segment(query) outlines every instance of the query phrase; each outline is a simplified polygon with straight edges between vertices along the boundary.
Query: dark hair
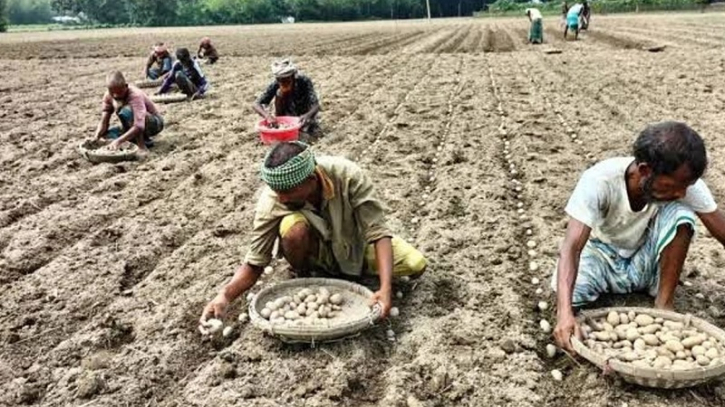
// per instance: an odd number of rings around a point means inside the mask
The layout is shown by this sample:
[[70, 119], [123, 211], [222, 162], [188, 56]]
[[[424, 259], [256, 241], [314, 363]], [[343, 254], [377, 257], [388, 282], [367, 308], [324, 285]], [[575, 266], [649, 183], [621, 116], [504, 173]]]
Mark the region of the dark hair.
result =
[[282, 142], [275, 145], [270, 152], [265, 162], [265, 166], [268, 168], [275, 168], [284, 164], [291, 159], [306, 150], [307, 147], [297, 143]]
[[698, 133], [684, 123], [672, 121], [666, 121], [648, 126], [640, 133], [633, 146], [633, 154], [637, 163], [647, 163], [653, 170], [654, 175], [668, 175], [674, 173], [681, 165], [686, 164], [695, 179], [701, 178], [708, 164], [704, 142]]
[[187, 61], [191, 59], [190, 53], [188, 49], [186, 48], [180, 48], [176, 50], [176, 56], [178, 60], [183, 61]]

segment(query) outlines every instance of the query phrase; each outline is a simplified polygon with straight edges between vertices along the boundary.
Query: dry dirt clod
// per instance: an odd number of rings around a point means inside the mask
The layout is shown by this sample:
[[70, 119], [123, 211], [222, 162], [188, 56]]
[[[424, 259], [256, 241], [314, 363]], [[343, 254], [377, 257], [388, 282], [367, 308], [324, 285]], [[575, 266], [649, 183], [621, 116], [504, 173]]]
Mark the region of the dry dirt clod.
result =
[[99, 373], [88, 371], [86, 371], [76, 379], [77, 389], [77, 397], [84, 399], [90, 398], [104, 390], [106, 387], [106, 382]]
[[516, 344], [513, 340], [509, 339], [504, 339], [506, 340], [503, 340], [500, 346], [502, 350], [508, 354], [510, 354], [516, 352], [517, 348]]

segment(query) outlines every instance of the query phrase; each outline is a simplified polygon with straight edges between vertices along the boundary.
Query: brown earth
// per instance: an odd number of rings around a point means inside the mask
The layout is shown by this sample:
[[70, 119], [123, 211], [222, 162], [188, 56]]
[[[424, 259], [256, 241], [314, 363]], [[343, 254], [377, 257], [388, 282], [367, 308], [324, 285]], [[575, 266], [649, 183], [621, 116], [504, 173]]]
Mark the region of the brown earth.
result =
[[[712, 406], [725, 404], [725, 387], [717, 383], [692, 390], [656, 391], [630, 386], [566, 357], [547, 360], [542, 349], [549, 340], [537, 327], [541, 317], [533, 307], [541, 298], [554, 301], [547, 287], [566, 219], [562, 209], [579, 173], [596, 160], [626, 153], [637, 131], [650, 122], [666, 119], [686, 120], [707, 139], [712, 164], [706, 178], [716, 197], [724, 197], [723, 115], [725, 17], [719, 13], [610, 17], [596, 16], [578, 41], [563, 41], [557, 19], [546, 19], [546, 46], [526, 44], [526, 20], [455, 20], [315, 25], [115, 30], [11, 34], [0, 36], [0, 375], [0, 405], [34, 404], [48, 406], [577, 406]], [[246, 325], [236, 327], [233, 339], [202, 343], [195, 326], [203, 305], [231, 275], [245, 253], [258, 183], [257, 168], [265, 150], [252, 129], [256, 118], [248, 106], [269, 80], [268, 68], [273, 56], [291, 55], [316, 84], [323, 103], [325, 136], [316, 145], [317, 152], [350, 156], [372, 173], [389, 208], [390, 226], [428, 255], [431, 269], [417, 284], [399, 284], [401, 316], [348, 341], [315, 347], [285, 346]], [[116, 68], [137, 79], [149, 45], [158, 39], [193, 47], [204, 34], [212, 37], [223, 55], [219, 65], [205, 68], [215, 88], [207, 100], [161, 106], [168, 125], [149, 160], [136, 163], [91, 165], [74, 152], [78, 142], [92, 133], [98, 120], [105, 73]], [[725, 326], [721, 246], [705, 232], [692, 246], [685, 273], [692, 286], [678, 289], [677, 307]], [[503, 134], [509, 141], [522, 191], [518, 199], [503, 149]], [[647, 298], [610, 298], [597, 304], [650, 304]], [[289, 277], [280, 262], [262, 285]], [[535, 260], [529, 258], [525, 244], [530, 237], [539, 243]], [[548, 372], [555, 367], [565, 371], [564, 383], [554, 382]], [[546, 293], [539, 299], [530, 278], [540, 278]], [[661, 53], [643, 52], [640, 47], [667, 44]], [[518, 200], [524, 203], [525, 220], [515, 211]], [[388, 327], [398, 334], [395, 343], [385, 338]], [[543, 54], [549, 46], [563, 50], [559, 55]], [[529, 261], [539, 262], [540, 272], [529, 272]], [[232, 318], [244, 307], [244, 301], [236, 302]]]

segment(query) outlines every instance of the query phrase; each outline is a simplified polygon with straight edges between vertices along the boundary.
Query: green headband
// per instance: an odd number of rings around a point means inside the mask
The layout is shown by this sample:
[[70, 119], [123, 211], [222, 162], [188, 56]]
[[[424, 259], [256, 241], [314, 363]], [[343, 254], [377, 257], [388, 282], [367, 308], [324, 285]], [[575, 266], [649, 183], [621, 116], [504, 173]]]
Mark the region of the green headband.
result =
[[316, 163], [310, 147], [301, 142], [296, 141], [292, 143], [305, 147], [305, 150], [281, 165], [273, 168], [268, 168], [265, 164], [272, 152], [271, 150], [265, 158], [264, 162], [261, 169], [261, 178], [272, 190], [279, 191], [287, 191], [300, 185], [315, 171]]

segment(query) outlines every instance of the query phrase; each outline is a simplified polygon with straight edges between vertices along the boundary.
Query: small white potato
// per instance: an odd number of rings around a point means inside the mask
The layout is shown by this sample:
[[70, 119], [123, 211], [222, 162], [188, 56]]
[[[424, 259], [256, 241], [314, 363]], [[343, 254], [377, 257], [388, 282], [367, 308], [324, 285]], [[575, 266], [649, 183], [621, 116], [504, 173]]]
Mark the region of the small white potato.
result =
[[647, 345], [654, 346], [658, 345], [660, 341], [659, 340], [655, 335], [651, 334], [646, 334], [642, 336], [642, 338]]
[[322, 305], [327, 304], [329, 301], [329, 296], [326, 296], [321, 294], [319, 295], [318, 296], [316, 302], [317, 304]]
[[707, 356], [703, 355], [700, 355], [696, 357], [696, 362], [701, 366], [707, 366], [710, 364], [711, 360]]
[[640, 337], [640, 335], [637, 329], [633, 328], [628, 328], [626, 331], [625, 335], [626, 339], [631, 340], [629, 341], [634, 341]]
[[607, 316], [607, 322], [612, 326], [618, 326], [620, 323], [620, 316], [617, 312], [613, 311], [611, 311]]
[[334, 311], [341, 311], [342, 309], [343, 308], [339, 305], [331, 305], [331, 309]]
[[643, 327], [648, 326], [654, 324], [654, 318], [648, 315], [644, 314], [641, 314], [636, 316], [634, 321], [639, 325], [637, 326]]
[[712, 359], [709, 365], [710, 366], [715, 366], [720, 364], [721, 362], [721, 360], [716, 358], [717, 359]]
[[283, 316], [283, 314], [278, 311], [274, 311], [270, 313], [269, 320], [274, 320], [279, 318]]
[[630, 363], [634, 366], [644, 368], [649, 368], [651, 363], [645, 360], [641, 359], [640, 360], [636, 360]]
[[614, 343], [612, 347], [616, 349], [628, 348], [632, 348], [632, 344], [631, 342], [627, 340], [625, 340], [618, 342]]
[[661, 326], [657, 324], [653, 324], [651, 325], [639, 328], [638, 329], [639, 332], [643, 334], [653, 334], [659, 331], [661, 327]]
[[540, 322], [540, 326], [543, 332], [546, 333], [550, 333], [552, 328], [551, 327], [550, 323], [547, 320], [543, 319]]
[[319, 313], [317, 311], [313, 311], [308, 315], [308, 319], [309, 318], [313, 320], [319, 319]]
[[542, 311], [544, 311], [548, 309], [548, 303], [545, 301], [539, 301], [537, 305], [539, 310]]
[[704, 342], [700, 345], [706, 350], [709, 349], [713, 347], [713, 345], [709, 340]]
[[562, 381], [563, 379], [563, 375], [561, 371], [557, 369], [555, 369], [551, 371], [551, 374], [554, 380], [557, 381]]
[[681, 330], [684, 328], [684, 324], [680, 323], [682, 322], [671, 321], [667, 320], [669, 321], [663, 321], [662, 324], [663, 326], [667, 327], [672, 330]]
[[646, 344], [643, 339], [639, 338], [634, 341], [633, 347], [636, 349], [642, 350], [646, 349]]
[[640, 358], [636, 353], [632, 352], [627, 352], [619, 355], [619, 359], [623, 361], [630, 362], [634, 361]]
[[540, 280], [538, 278], [534, 277], [531, 279], [531, 283], [534, 285], [536, 285], [540, 283]]
[[295, 320], [299, 318], [299, 314], [297, 312], [293, 311], [289, 311], [284, 314], [285, 319], [290, 320]]
[[297, 303], [298, 304], [302, 302], [304, 297], [302, 297], [298, 294], [296, 294], [293, 298], [293, 303]]
[[302, 316], [306, 315], [307, 311], [305, 304], [301, 304], [297, 307], [296, 312], [301, 316]]
[[397, 291], [396, 294], [396, 298], [401, 299], [403, 298], [403, 294], [402, 291]]
[[700, 345], [694, 345], [691, 350], [691, 354], [695, 357], [702, 355], [706, 355], [705, 354], [707, 350], [706, 348]]
[[399, 315], [399, 309], [396, 307], [392, 307], [389, 314], [392, 317], [398, 317]]
[[686, 338], [682, 340], [682, 345], [686, 348], [691, 348], [697, 345], [699, 345], [706, 341], [706, 337], [703, 335], [696, 335], [698, 336], [693, 336]]
[[674, 370], [687, 370], [692, 368], [692, 364], [686, 361], [682, 360], [675, 360], [673, 363], [671, 368]]
[[241, 312], [238, 317], [238, 321], [241, 323], [246, 323], [249, 318], [249, 317], [248, 313], [244, 312]]
[[611, 340], [611, 337], [608, 332], [597, 331], [592, 333], [592, 335], [596, 340], [605, 342]]
[[340, 293], [336, 293], [330, 296], [330, 302], [335, 305], [339, 305], [342, 304], [343, 300], [343, 298], [341, 294]]
[[643, 355], [647, 360], [652, 361], [658, 357], [659, 356], [656, 351], [655, 349], [648, 349], [643, 352]]
[[318, 294], [321, 296], [329, 297], [331, 294], [329, 290], [330, 289], [324, 288], [326, 287], [322, 287], [318, 290]]
[[392, 329], [388, 329], [386, 332], [386, 336], [389, 338], [393, 338], [395, 337], [395, 333]]
[[557, 349], [555, 345], [551, 344], [547, 344], [546, 347], [546, 353], [549, 358], [554, 358], [555, 354], [556, 356]]
[[535, 241], [531, 240], [528, 241], [527, 242], [527, 247], [531, 249], [535, 248], [537, 245], [538, 244]]
[[529, 257], [533, 257], [532, 258], [537, 256], [537, 252], [534, 250], [529, 250], [527, 253]]
[[268, 320], [272, 313], [272, 311], [268, 308], [264, 308], [260, 311], [260, 315], [264, 318]]
[[680, 341], [676, 340], [670, 339], [665, 341], [664, 340], [666, 348], [675, 353], [684, 351], [684, 347]]
[[308, 311], [314, 311], [318, 309], [320, 305], [315, 302], [312, 303], [306, 303], [306, 307]]
[[672, 365], [672, 360], [669, 358], [665, 356], [658, 356], [653, 362], [653, 367], [657, 369], [663, 369]]
[[538, 263], [534, 262], [530, 262], [529, 266], [529, 270], [533, 272], [537, 271], [539, 268], [539, 267]]
[[305, 303], [309, 303], [316, 302], [317, 298], [317, 296], [315, 295], [309, 295], [305, 297], [304, 301]]
[[536, 288], [538, 289], [534, 292], [538, 295], [541, 295], [543, 293], [543, 289], [541, 288]]
[[705, 355], [706, 356], [711, 359], [714, 359], [718, 357], [719, 355], [719, 353], [717, 349], [713, 347], [711, 348], [706, 350]]
[[329, 312], [325, 306], [323, 306], [319, 308], [318, 309], [317, 311], [319, 318], [327, 318]]
[[279, 298], [273, 302], [276, 307], [276, 309], [278, 309], [283, 308], [286, 302], [284, 298]]
[[614, 327], [610, 324], [608, 322], [604, 322], [601, 324], [604, 331], [609, 332], [610, 332], [614, 331]]
[[620, 324], [621, 324], [625, 325], [630, 323], [628, 316], [624, 313], [620, 313], [619, 316], [620, 320]]
[[207, 322], [206, 326], [205, 326], [210, 334], [213, 334], [219, 331], [223, 328], [223, 323], [222, 321], [218, 319], [212, 318], [213, 319], [208, 319]]
[[232, 334], [233, 330], [233, 328], [232, 326], [228, 326], [224, 328], [222, 334], [223, 337], [228, 337]]
[[633, 311], [629, 311], [627, 315], [631, 323], [632, 322], [634, 321], [636, 317], [636, 313]]
[[683, 360], [687, 359], [687, 356], [684, 351], [678, 351], [677, 353], [676, 351], [675, 357], [676, 359]]
[[250, 292], [251, 293], [248, 293], [246, 297], [247, 301], [248, 302], [252, 302], [254, 300], [255, 294]]

